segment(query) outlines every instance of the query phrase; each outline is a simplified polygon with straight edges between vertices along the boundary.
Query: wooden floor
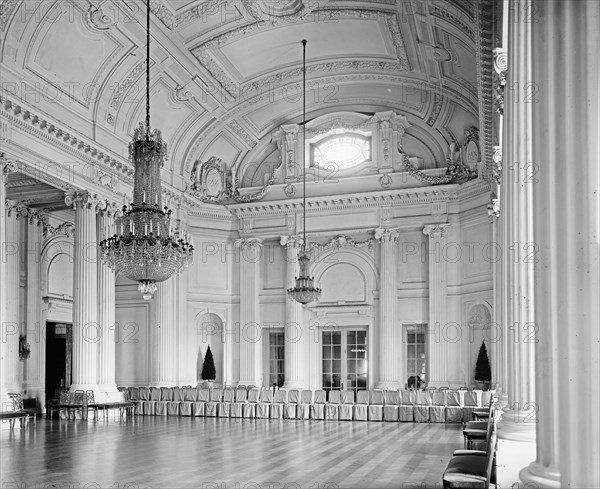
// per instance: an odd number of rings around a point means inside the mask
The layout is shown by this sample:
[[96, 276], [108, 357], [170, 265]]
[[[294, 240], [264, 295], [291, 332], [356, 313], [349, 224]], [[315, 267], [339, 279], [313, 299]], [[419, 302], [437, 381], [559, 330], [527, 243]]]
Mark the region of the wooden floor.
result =
[[2, 488], [92, 488], [136, 489], [140, 488], [273, 489], [401, 488], [408, 489], [441, 487], [441, 475], [454, 450], [462, 447], [462, 425], [368, 422], [168, 417], [137, 416], [127, 420], [91, 421], [38, 419], [38, 424], [20, 429], [17, 422], [14, 433], [0, 431], [0, 465]]

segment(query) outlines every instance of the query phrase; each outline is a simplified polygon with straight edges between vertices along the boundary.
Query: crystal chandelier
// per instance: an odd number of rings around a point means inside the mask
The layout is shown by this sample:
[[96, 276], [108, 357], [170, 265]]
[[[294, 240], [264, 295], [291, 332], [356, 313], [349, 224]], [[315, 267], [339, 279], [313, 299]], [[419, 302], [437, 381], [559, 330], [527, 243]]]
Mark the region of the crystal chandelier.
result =
[[[321, 289], [314, 286], [314, 277], [309, 276], [309, 269], [310, 259], [307, 251], [306, 242], [306, 164], [303, 170], [303, 238], [298, 258], [300, 269], [300, 276], [295, 278], [296, 286], [287, 290], [290, 299], [303, 304], [314, 302], [319, 300], [321, 293]], [[306, 47], [307, 41], [302, 39], [303, 51], [303, 140], [306, 141]]]
[[161, 130], [151, 130], [150, 117], [150, 0], [147, 4], [146, 114], [145, 126], [142, 121], [134, 131], [133, 141], [129, 144], [129, 156], [134, 166], [134, 181], [133, 202], [128, 210], [124, 205], [122, 215], [115, 219], [116, 230], [119, 234], [100, 241], [100, 256], [114, 272], [120, 272], [128, 278], [139, 283], [138, 287], [145, 300], [150, 300], [157, 289], [156, 283], [164, 281], [176, 273], [180, 272], [193, 262], [193, 246], [188, 240], [188, 234], [180, 230], [173, 232], [170, 221], [172, 211], [162, 205], [162, 196], [160, 171], [166, 157], [166, 143], [162, 141]]

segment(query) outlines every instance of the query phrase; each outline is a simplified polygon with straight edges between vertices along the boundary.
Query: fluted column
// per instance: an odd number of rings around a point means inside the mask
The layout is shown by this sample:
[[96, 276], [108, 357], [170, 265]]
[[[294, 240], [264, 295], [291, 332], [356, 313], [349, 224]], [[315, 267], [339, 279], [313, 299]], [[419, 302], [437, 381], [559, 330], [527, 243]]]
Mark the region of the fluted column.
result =
[[394, 332], [396, 320], [397, 288], [397, 245], [399, 234], [398, 229], [375, 229], [375, 237], [380, 244], [380, 266], [379, 311], [379, 378], [377, 389], [395, 389], [399, 387], [398, 374], [398, 346], [394, 338]]
[[600, 419], [597, 412], [600, 402], [600, 196], [600, 99], [599, 95], [600, 63], [597, 50], [600, 45], [600, 5], [597, 0], [583, 0], [575, 2], [545, 2], [534, 0], [531, 6], [537, 22], [528, 25], [531, 31], [531, 80], [538, 89], [532, 111], [532, 161], [536, 163], [535, 182], [532, 186], [533, 224], [533, 242], [537, 245], [534, 265], [535, 322], [539, 333], [535, 345], [535, 379], [537, 411], [537, 451], [534, 462], [521, 472], [521, 480], [530, 486], [574, 488], [600, 487]]
[[4, 329], [7, 335], [3, 339], [5, 350], [6, 360], [4, 373], [6, 385], [9, 392], [21, 392], [20, 375], [19, 371], [22, 364], [19, 360], [19, 335], [26, 333], [20, 329], [25, 325], [20, 313], [20, 281], [22, 257], [21, 229], [22, 217], [21, 212], [26, 218], [27, 210], [24, 205], [14, 201], [6, 200], [6, 217], [3, 234], [5, 235], [4, 257], [5, 277], [2, 284], [6, 284], [5, 301], [5, 324]]
[[[12, 401], [8, 395], [8, 391], [6, 381], [6, 371], [7, 341], [12, 332], [7, 329], [8, 325], [6, 317], [6, 296], [9, 288], [6, 282], [6, 251], [7, 239], [3, 230], [0, 234], [0, 250], [2, 250], [2, 256], [0, 256], [0, 326], [1, 330], [0, 347], [0, 411], [13, 411], [13, 406]], [[5, 229], [7, 220], [5, 203], [6, 195], [6, 177], [9, 172], [14, 171], [15, 167], [14, 163], [5, 159], [3, 154], [0, 154], [0, 229]], [[5, 422], [1, 427], [8, 426]]]
[[429, 236], [429, 245], [428, 249], [429, 261], [429, 304], [428, 347], [429, 378], [427, 382], [427, 386], [440, 386], [447, 385], [447, 346], [444, 335], [447, 319], [447, 265], [443, 257], [443, 251], [446, 244], [446, 235], [450, 224], [434, 224], [424, 226], [423, 233]]
[[[95, 396], [107, 402], [120, 399], [120, 395], [115, 382], [116, 355], [115, 344], [115, 331], [116, 327], [115, 312], [115, 274], [108, 266], [104, 260], [99, 259], [97, 263], [98, 283], [98, 320], [100, 336], [98, 343], [98, 377], [99, 393]], [[107, 206], [99, 211], [97, 219], [97, 235], [98, 241], [108, 238], [114, 234], [114, 226], [115, 206]]]
[[166, 281], [159, 283], [156, 298], [156, 321], [151, 334], [151, 342], [153, 349], [150, 386], [163, 387], [169, 387], [177, 385], [177, 316], [178, 301], [176, 295], [176, 283], [177, 277], [172, 277]]
[[500, 266], [502, 292], [500, 310], [502, 317], [502, 334], [506, 342], [506, 361], [509, 367], [506, 372], [505, 387], [507, 402], [498, 425], [497, 482], [500, 487], [510, 487], [519, 481], [519, 471], [523, 466], [523, 461], [533, 458], [535, 451], [535, 355], [534, 348], [537, 334], [534, 314], [533, 261], [534, 251], [532, 193], [535, 182], [535, 167], [537, 163], [532, 153], [532, 105], [527, 99], [526, 87], [533, 87], [531, 75], [532, 55], [530, 41], [532, 23], [524, 20], [531, 3], [516, 1], [508, 9], [508, 63], [505, 102], [502, 182], [500, 193], [499, 247], [502, 251]]
[[44, 387], [42, 383], [42, 368], [45, 364], [45, 345], [42, 341], [43, 328], [42, 319], [41, 274], [41, 255], [43, 228], [43, 222], [48, 218], [38, 211], [29, 210], [27, 232], [26, 266], [27, 270], [26, 317], [26, 335], [31, 351], [30, 356], [25, 362], [24, 381], [29, 394], [42, 398], [41, 392]]
[[260, 261], [262, 250], [262, 240], [257, 238], [242, 238], [235, 241], [235, 246], [240, 250], [240, 375], [239, 380], [240, 384], [250, 384], [258, 386], [262, 385], [262, 328], [260, 323], [259, 302], [259, 293]]
[[[284, 363], [285, 375], [284, 388], [294, 389], [306, 387], [304, 375], [301, 338], [298, 336], [302, 334], [303, 326], [303, 312], [301, 304], [291, 299], [286, 291], [284, 343]], [[285, 275], [286, 285], [286, 290], [295, 286], [295, 279], [299, 274], [299, 269], [298, 254], [303, 240], [298, 236], [281, 236], [280, 243], [284, 248], [284, 258], [286, 265]]]
[[98, 391], [97, 381], [98, 349], [100, 330], [98, 322], [98, 281], [96, 207], [99, 201], [86, 192], [68, 193], [64, 202], [73, 206], [75, 213], [74, 246], [73, 312], [73, 329], [72, 380], [71, 390], [81, 389]]

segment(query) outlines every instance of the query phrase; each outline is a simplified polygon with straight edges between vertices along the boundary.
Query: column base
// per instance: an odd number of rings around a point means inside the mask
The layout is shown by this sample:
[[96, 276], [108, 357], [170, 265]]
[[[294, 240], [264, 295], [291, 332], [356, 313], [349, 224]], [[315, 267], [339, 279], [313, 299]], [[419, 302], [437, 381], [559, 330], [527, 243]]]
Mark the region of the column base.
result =
[[560, 474], [558, 470], [555, 466], [544, 466], [535, 460], [527, 467], [521, 470], [519, 476], [526, 488], [543, 488], [560, 489]]
[[498, 442], [496, 455], [497, 473], [497, 487], [506, 488], [517, 488], [522, 486], [519, 476], [526, 463], [536, 459], [536, 420], [534, 411], [520, 411], [508, 410], [503, 412], [497, 427]]
[[382, 390], [395, 390], [399, 389], [400, 385], [398, 381], [379, 381], [376, 385], [375, 389]]

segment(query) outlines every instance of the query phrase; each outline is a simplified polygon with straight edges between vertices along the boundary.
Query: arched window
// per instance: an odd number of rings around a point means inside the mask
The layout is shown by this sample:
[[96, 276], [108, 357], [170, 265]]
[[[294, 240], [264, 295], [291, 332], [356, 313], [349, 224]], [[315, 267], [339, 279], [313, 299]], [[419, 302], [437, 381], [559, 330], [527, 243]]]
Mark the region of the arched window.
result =
[[332, 135], [321, 140], [311, 146], [311, 157], [312, 165], [317, 167], [326, 168], [334, 167], [339, 170], [349, 169], [371, 159], [371, 138], [357, 133], [345, 133]]

